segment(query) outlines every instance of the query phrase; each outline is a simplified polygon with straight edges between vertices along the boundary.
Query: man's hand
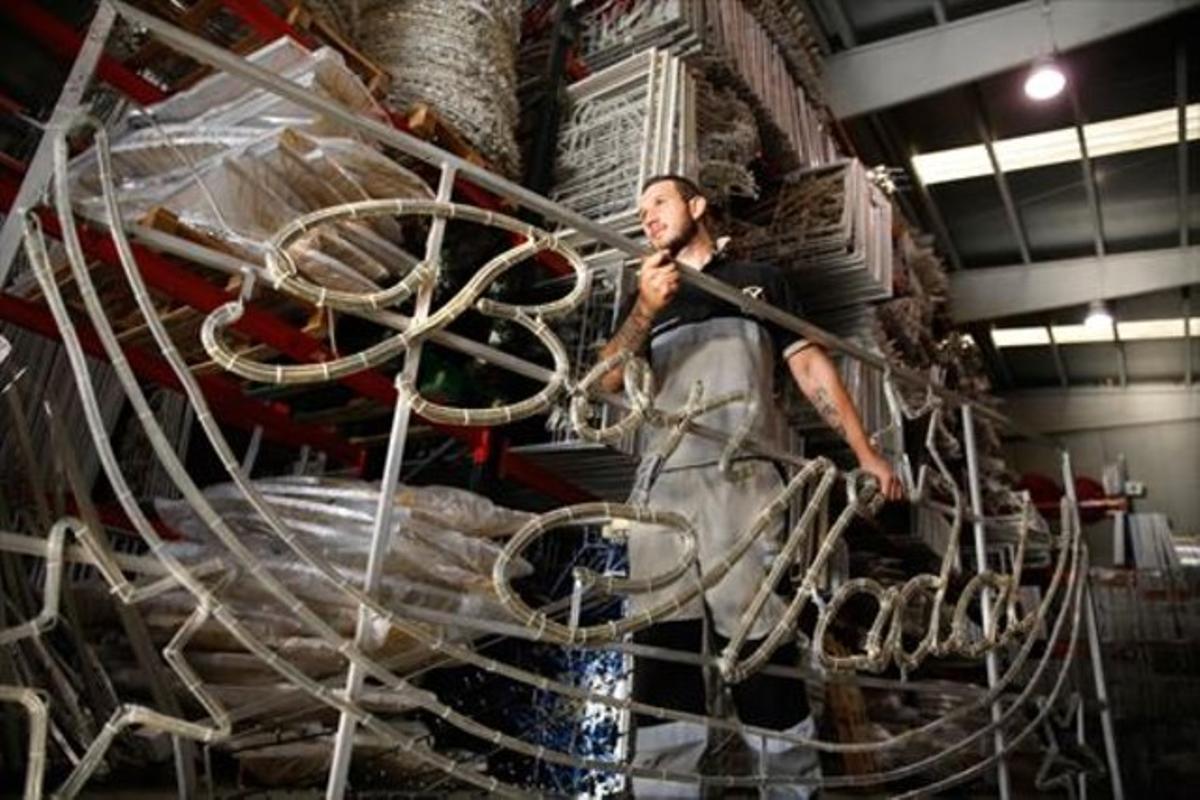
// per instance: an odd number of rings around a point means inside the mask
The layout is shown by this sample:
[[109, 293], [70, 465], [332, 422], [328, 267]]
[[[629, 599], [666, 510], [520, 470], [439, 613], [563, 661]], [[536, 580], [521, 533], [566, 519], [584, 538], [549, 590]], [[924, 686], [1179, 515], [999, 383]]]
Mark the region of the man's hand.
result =
[[870, 454], [860, 459], [860, 468], [877, 479], [882, 496], [889, 501], [894, 501], [902, 499], [904, 495], [902, 483], [886, 459], [881, 456], [873, 450]]
[[[622, 352], [637, 353], [648, 339], [655, 317], [666, 306], [679, 290], [680, 276], [667, 251], [661, 250], [643, 259], [638, 275], [638, 299], [619, 328], [601, 350], [601, 360]], [[601, 379], [601, 387], [608, 392], [617, 392], [623, 385], [623, 369], [614, 367]]]
[[680, 282], [680, 275], [668, 252], [663, 249], [643, 259], [639, 272], [639, 294], [638, 303], [644, 313], [652, 318], [666, 306], [679, 290]]

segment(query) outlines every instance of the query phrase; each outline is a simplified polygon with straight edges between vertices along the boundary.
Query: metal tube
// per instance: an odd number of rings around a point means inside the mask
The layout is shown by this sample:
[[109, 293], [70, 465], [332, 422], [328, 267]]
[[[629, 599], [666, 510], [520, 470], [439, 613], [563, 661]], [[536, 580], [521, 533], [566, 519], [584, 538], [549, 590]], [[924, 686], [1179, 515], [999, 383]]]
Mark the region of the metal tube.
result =
[[[382, 577], [382, 566], [391, 544], [395, 506], [395, 494], [403, 461], [403, 453], [412, 412], [412, 395], [402, 390], [397, 397], [372, 537], [363, 591], [370, 595], [377, 591]], [[326, 800], [340, 800], [344, 795], [351, 758], [356, 721], [353, 715], [343, 711], [340, 717], [326, 791]], [[426, 244], [425, 262], [433, 268], [418, 292], [413, 323], [419, 325], [428, 318], [438, 274], [438, 268], [446, 224], [446, 217], [436, 217], [432, 223]], [[397, 380], [397, 386], [416, 383], [422, 351], [421, 341], [417, 341], [407, 350], [403, 370]], [[365, 671], [357, 661], [349, 666], [345, 691], [346, 699], [353, 702], [361, 689]], [[375, 616], [365, 605], [360, 605], [359, 616], [355, 636], [355, 648], [362, 648]], [[438, 202], [448, 202], [453, 191], [455, 168], [443, 164], [437, 195]]]
[[[965, 405], [962, 410], [963, 431], [968, 471], [968, 486], [972, 510], [978, 519], [972, 524], [976, 557], [976, 572], [981, 575], [987, 571], [985, 540], [985, 526], [978, 520], [983, 513], [977, 446], [974, 427], [973, 408]], [[985, 638], [989, 636], [996, 622], [992, 617], [992, 592], [986, 585], [981, 592], [981, 614]], [[1001, 800], [1009, 800], [1011, 789], [1007, 760], [1002, 758], [997, 761], [997, 772]], [[986, 670], [989, 689], [996, 685], [999, 671], [995, 650], [989, 650], [986, 655]], [[995, 751], [1001, 754], [1005, 749], [1003, 731], [998, 727], [994, 733]], [[991, 708], [993, 722], [1001, 719], [1002, 709], [998, 700]]]
[[1102, 654], [1095, 615], [1094, 601], [1088, 580], [1084, 588], [1085, 594], [1083, 599], [1089, 651], [1097, 697], [1100, 707], [1101, 722], [1112, 793], [1114, 800], [1124, 800], [1123, 782], [1120, 771], [1120, 761], [1116, 746], [1115, 731], [1106, 682], [1103, 669]]
[[[1090, 660], [1092, 665], [1093, 678], [1101, 713], [1101, 722], [1112, 793], [1114, 800], [1124, 800], [1124, 795], [1111, 710], [1109, 703], [1107, 686], [1103, 671], [1102, 652], [1095, 615], [1093, 598], [1090, 587], [1090, 580], [1087, 575], [1080, 577], [1084, 582], [1082, 602], [1083, 602]], [[1074, 509], [1073, 513], [1077, 515], [1078, 503], [1070, 454], [1066, 450], [1062, 454], [1062, 476], [1066, 496]]]

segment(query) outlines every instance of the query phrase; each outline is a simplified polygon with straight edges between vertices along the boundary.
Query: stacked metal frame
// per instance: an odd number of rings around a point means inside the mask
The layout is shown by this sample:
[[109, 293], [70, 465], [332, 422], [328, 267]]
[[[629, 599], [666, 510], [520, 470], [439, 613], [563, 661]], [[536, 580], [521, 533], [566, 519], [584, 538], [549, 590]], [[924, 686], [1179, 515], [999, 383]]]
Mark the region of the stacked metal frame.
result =
[[760, 191], [756, 178], [750, 166], [760, 156], [761, 144], [757, 121], [751, 107], [737, 96], [733, 89], [717, 87], [702, 77], [696, 78], [697, 92], [697, 122], [699, 166], [697, 180], [710, 201], [728, 208], [733, 198], [758, 199]]
[[[680, 56], [715, 83], [732, 86], [757, 109], [768, 145], [775, 151], [776, 158], [786, 169], [827, 163], [837, 158], [838, 149], [820, 102], [796, 78], [769, 29], [741, 0], [637, 0], [631, 3], [623, 0], [599, 4], [583, 13], [582, 51], [589, 64], [604, 67], [649, 46], [667, 49]], [[793, 27], [775, 29], [778, 34], [791, 40]], [[764, 18], [779, 21], [772, 12]]]
[[1109, 677], [1110, 698], [1124, 760], [1138, 785], [1156, 785], [1167, 776], [1180, 785], [1194, 785], [1198, 777], [1194, 759], [1187, 756], [1197, 733], [1200, 697], [1194, 677], [1200, 669], [1200, 575], [1193, 566], [1168, 569], [1093, 569], [1090, 579], [1103, 654], [1103, 665]]
[[596, 222], [629, 234], [639, 229], [637, 203], [643, 181], [656, 174], [669, 173], [696, 175], [696, 88], [682, 61], [669, 53], [652, 47], [569, 86], [568, 103], [559, 135], [552, 200]]
[[861, 163], [852, 159], [793, 173], [767, 209], [765, 225], [738, 238], [737, 248], [755, 259], [774, 262], [790, 272], [801, 293], [806, 311], [812, 313], [890, 298], [892, 291], [892, 208], [889, 198], [870, 181]]

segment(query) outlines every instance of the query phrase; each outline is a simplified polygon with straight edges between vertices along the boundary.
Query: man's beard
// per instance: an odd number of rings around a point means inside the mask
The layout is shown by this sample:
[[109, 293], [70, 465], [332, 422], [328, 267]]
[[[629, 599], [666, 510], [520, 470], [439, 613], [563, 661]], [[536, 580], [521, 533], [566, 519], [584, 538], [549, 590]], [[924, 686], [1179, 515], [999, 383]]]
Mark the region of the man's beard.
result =
[[690, 244], [699, 232], [700, 227], [694, 219], [689, 216], [687, 219], [686, 226], [664, 244], [664, 248], [673, 259], [675, 257]]

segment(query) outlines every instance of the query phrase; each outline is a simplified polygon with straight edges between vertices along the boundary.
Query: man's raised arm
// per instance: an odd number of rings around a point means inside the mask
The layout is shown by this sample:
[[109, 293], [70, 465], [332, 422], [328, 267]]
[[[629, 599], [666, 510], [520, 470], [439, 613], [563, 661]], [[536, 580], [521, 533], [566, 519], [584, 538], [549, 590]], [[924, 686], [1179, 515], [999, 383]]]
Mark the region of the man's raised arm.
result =
[[[678, 271], [666, 252], [659, 251], [642, 260], [638, 278], [638, 296], [630, 311], [614, 335], [601, 350], [601, 361], [622, 352], [638, 353], [648, 339], [655, 317], [677, 292], [680, 284]], [[617, 392], [623, 387], [623, 368], [619, 367], [609, 371], [601, 380], [601, 386], [605, 392]]]

